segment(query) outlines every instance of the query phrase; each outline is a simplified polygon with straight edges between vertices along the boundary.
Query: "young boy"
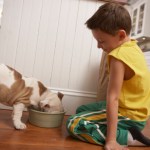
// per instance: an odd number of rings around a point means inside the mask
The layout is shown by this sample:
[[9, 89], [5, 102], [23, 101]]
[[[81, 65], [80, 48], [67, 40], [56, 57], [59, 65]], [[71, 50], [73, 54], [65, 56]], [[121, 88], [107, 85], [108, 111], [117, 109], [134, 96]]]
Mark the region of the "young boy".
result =
[[77, 109], [76, 114], [70, 117], [67, 122], [67, 128], [70, 134], [79, 139], [88, 142], [97, 144], [104, 145], [106, 150], [122, 150], [126, 148], [121, 145], [135, 145], [142, 143], [146, 145], [150, 146], [150, 140], [143, 135], [140, 131], [143, 129], [150, 114], [150, 73], [147, 66], [144, 56], [141, 50], [137, 45], [135, 40], [130, 39], [131, 21], [130, 15], [126, 9], [122, 5], [115, 3], [106, 3], [100, 7], [97, 11], [86, 23], [87, 27], [91, 30], [94, 37], [96, 39], [98, 48], [102, 48], [107, 54], [108, 64], [109, 77], [109, 81], [107, 91], [107, 96], [106, 101], [103, 101], [91, 104], [81, 106]]

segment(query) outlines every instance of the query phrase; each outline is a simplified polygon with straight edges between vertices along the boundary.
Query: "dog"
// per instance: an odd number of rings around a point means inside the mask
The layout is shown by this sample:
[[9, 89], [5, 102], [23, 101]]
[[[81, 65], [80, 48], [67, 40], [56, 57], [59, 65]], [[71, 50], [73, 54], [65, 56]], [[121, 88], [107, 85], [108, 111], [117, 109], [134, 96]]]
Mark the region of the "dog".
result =
[[0, 64], [0, 103], [10, 106], [14, 107], [13, 108], [12, 118], [14, 126], [17, 129], [26, 129], [26, 125], [21, 120], [22, 115], [24, 108], [28, 108], [32, 106], [35, 108], [38, 108], [46, 112], [51, 112], [51, 113], [64, 111], [63, 110], [62, 101], [62, 99], [64, 95], [62, 93], [58, 92], [57, 94], [52, 92], [45, 87], [42, 83], [35, 78], [31, 78], [23, 76], [17, 71], [9, 66], [8, 66], [4, 64]]

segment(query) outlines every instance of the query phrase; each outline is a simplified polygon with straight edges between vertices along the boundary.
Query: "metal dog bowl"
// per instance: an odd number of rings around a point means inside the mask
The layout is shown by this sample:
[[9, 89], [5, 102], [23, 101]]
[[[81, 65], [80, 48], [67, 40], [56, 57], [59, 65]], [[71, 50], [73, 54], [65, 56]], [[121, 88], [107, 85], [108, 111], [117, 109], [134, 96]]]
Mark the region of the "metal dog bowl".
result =
[[51, 113], [39, 111], [32, 108], [29, 108], [29, 122], [34, 125], [40, 127], [51, 128], [56, 127], [60, 127], [62, 124], [64, 118], [65, 112]]

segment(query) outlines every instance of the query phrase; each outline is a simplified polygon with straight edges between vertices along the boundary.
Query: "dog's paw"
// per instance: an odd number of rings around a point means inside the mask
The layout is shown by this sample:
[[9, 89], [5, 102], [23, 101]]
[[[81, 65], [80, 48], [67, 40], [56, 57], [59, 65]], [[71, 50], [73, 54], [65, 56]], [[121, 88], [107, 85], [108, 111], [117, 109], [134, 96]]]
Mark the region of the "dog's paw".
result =
[[14, 124], [15, 128], [19, 130], [26, 129], [26, 125], [24, 123], [20, 122], [15, 122]]

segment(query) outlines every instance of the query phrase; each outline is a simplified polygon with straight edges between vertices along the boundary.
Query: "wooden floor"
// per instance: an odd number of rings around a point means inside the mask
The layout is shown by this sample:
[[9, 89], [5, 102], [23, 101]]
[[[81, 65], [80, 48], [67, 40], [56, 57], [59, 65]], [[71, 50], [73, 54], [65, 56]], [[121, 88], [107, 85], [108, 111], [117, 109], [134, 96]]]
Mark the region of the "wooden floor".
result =
[[[41, 128], [31, 125], [28, 121], [28, 113], [26, 112], [23, 113], [23, 121], [27, 123], [27, 129], [22, 131], [14, 129], [11, 119], [11, 111], [9, 110], [0, 110], [0, 150], [101, 150], [104, 148], [103, 147], [87, 143], [80, 141], [74, 139], [70, 136], [68, 134], [65, 127], [65, 122], [68, 117], [69, 116], [65, 116], [63, 125], [59, 128], [53, 128], [49, 129], [45, 128]], [[150, 121], [149, 121], [144, 131], [145, 135], [146, 133], [150, 138]], [[142, 150], [142, 149], [146, 150], [150, 150], [150, 147], [130, 147], [131, 150]]]

